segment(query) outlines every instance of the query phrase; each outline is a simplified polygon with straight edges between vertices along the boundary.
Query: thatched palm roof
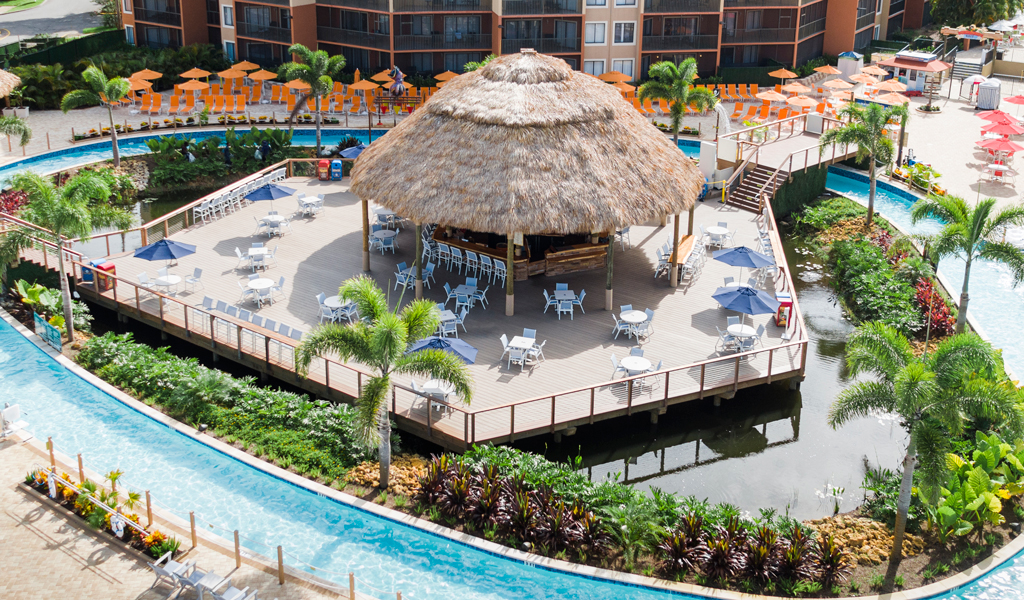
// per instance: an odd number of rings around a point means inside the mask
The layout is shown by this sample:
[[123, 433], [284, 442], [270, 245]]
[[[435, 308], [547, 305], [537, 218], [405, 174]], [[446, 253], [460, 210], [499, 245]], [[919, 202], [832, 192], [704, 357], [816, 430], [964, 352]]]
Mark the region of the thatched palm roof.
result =
[[603, 231], [689, 210], [705, 181], [693, 163], [629, 104], [613, 86], [570, 69], [564, 61], [527, 50], [517, 54], [501, 56], [482, 69], [456, 77], [392, 131], [372, 144], [357, 160], [352, 173], [352, 191], [363, 199], [373, 201], [413, 220], [499, 233], [563, 233]]
[[6, 97], [17, 87], [21, 85], [21, 79], [12, 73], [0, 69], [0, 98]]

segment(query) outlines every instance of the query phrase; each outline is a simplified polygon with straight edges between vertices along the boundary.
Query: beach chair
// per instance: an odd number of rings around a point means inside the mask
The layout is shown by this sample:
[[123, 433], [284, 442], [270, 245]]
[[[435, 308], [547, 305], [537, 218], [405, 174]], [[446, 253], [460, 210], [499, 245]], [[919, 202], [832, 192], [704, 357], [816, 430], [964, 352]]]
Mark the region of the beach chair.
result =
[[748, 100], [752, 99], [748, 92], [748, 86], [744, 84], [738, 86], [738, 93], [739, 97]]
[[140, 112], [149, 112], [151, 108], [153, 95], [151, 94], [146, 94], [141, 97], [141, 101]]
[[632, 102], [635, 109], [639, 112], [646, 117], [650, 117], [654, 115], [648, 112], [639, 99], [634, 98]]
[[185, 105], [178, 110], [184, 114], [192, 114], [197, 110], [195, 102], [195, 96], [191, 95], [185, 97]]
[[216, 114], [220, 114], [224, 112], [225, 106], [225, 97], [221, 95], [213, 96], [213, 106], [210, 112]]
[[348, 112], [351, 114], [359, 114], [361, 109], [361, 104], [362, 98], [359, 96], [354, 96], [352, 99], [352, 103], [350, 107]]
[[723, 98], [730, 100], [739, 100], [740, 98], [739, 94], [736, 92], [736, 88], [735, 84], [727, 84], [727, 91], [723, 94]]
[[271, 88], [271, 96], [270, 101], [273, 103], [278, 103], [282, 102], [282, 87], [274, 84]]
[[99, 95], [101, 106], [106, 106], [111, 104], [103, 92], [99, 92], [98, 96]]
[[226, 114], [235, 112], [235, 95], [228, 95], [223, 97], [225, 102], [223, 112]]
[[818, 114], [825, 115], [826, 105], [824, 102], [818, 104], [815, 110]]
[[180, 107], [180, 100], [179, 96], [175, 95], [170, 98], [170, 103], [167, 109], [168, 115], [174, 115], [179, 113]]
[[656, 110], [652, 104], [652, 100], [648, 98], [643, 101], [643, 107], [647, 112], [649, 116], [654, 116], [661, 112]]
[[133, 91], [129, 91], [127, 95], [119, 101], [115, 103], [115, 106], [125, 107], [134, 105], [137, 100], [138, 102], [138, 97]]
[[[748, 121], [753, 119], [757, 114], [759, 108], [756, 104], [752, 106], [750, 106], [746, 114], [742, 117], [741, 121]], [[766, 109], [763, 105], [760, 109]]]
[[734, 120], [739, 118], [743, 114], [744, 103], [736, 103], [734, 110], [730, 118]]
[[149, 110], [149, 115], [159, 115], [161, 110], [162, 96], [158, 94], [153, 94], [153, 99], [151, 108]]
[[663, 99], [658, 99], [658, 105], [659, 109], [663, 115], [668, 115], [670, 112], [670, 107], [667, 101]]
[[244, 114], [246, 110], [246, 101], [247, 99], [245, 95], [237, 95], [235, 98], [235, 112], [242, 114]]
[[212, 84], [211, 89], [211, 95], [213, 96], [217, 96], [221, 95], [221, 84], [217, 83], [218, 84]]
[[261, 98], [262, 94], [262, 85], [251, 85], [248, 101], [255, 104], [259, 102]]
[[771, 107], [767, 105], [763, 105], [760, 109], [759, 113], [756, 117], [749, 119], [745, 119], [752, 121], [756, 123], [763, 123], [769, 120], [770, 111]]
[[292, 94], [288, 94], [286, 100], [287, 101], [286, 106], [286, 111], [290, 114], [295, 110], [296, 102], [296, 96]]

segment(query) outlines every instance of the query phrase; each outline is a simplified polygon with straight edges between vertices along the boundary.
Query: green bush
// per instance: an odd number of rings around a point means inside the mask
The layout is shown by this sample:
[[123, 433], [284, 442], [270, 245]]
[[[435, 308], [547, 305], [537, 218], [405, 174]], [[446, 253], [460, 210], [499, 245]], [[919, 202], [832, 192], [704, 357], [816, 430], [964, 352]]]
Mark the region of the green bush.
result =
[[905, 335], [910, 336], [921, 327], [921, 316], [913, 301], [914, 289], [910, 284], [895, 275], [881, 248], [862, 238], [834, 242], [829, 251], [828, 262], [832, 270], [832, 282], [854, 316], [863, 321], [877, 320], [893, 326]]
[[794, 213], [795, 228], [802, 233], [814, 233], [826, 230], [840, 222], [866, 216], [866, 208], [854, 201], [840, 196], [819, 198], [807, 205], [801, 210]]
[[[374, 456], [354, 443], [354, 409], [279, 390], [254, 387], [251, 378], [236, 379], [220, 371], [203, 367], [195, 358], [185, 359], [174, 356], [165, 348], [155, 348], [133, 342], [131, 334], [117, 335], [110, 333], [85, 342], [76, 361], [110, 383], [135, 394], [146, 402], [162, 406], [170, 415], [193, 424], [204, 423], [225, 437], [230, 436], [246, 445], [260, 448], [280, 461], [285, 461], [301, 472], [317, 471], [326, 478], [333, 479], [343, 476], [348, 469]], [[394, 435], [392, 445], [398, 447], [398, 436]]]

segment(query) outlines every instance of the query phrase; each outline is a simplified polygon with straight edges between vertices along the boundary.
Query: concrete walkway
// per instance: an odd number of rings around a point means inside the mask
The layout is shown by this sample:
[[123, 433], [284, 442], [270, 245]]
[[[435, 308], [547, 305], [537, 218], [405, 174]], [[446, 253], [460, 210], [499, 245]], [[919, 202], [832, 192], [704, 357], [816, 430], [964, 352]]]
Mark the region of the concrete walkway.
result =
[[9, 43], [40, 34], [57, 35], [55, 36], [81, 35], [85, 28], [102, 26], [102, 18], [96, 14], [100, 7], [91, 0], [47, 0], [42, 4], [31, 9], [3, 15], [0, 19], [0, 28], [10, 31], [10, 36], [4, 39], [2, 43]]

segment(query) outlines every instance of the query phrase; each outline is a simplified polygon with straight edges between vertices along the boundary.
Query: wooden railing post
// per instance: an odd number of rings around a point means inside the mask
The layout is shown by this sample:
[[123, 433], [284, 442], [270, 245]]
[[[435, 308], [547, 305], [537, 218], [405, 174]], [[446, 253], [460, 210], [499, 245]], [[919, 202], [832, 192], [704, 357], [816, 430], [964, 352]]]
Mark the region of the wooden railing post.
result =
[[514, 404], [510, 406], [510, 441], [515, 441], [515, 406]]
[[195, 517], [194, 512], [190, 511], [189, 515], [190, 519], [191, 537], [192, 548], [196, 548], [198, 544], [196, 527], [195, 522]]
[[705, 396], [705, 383], [706, 363], [701, 363], [700, 380], [700, 394], [699, 396], [702, 400]]
[[595, 388], [591, 387], [590, 392], [590, 404], [589, 419], [589, 424], [593, 424], [594, 422], [595, 393]]
[[164, 318], [163, 298], [162, 294], [157, 296], [158, 299], [159, 315], [161, 323], [161, 329], [163, 329], [165, 325]]
[[349, 573], [349, 600], [356, 600], [355, 582], [355, 578], [354, 573]]
[[632, 406], [633, 388], [634, 380], [630, 379], [627, 383], [627, 415], [631, 415]]
[[77, 456], [80, 482], [85, 482], [85, 476], [82, 456], [80, 452]]
[[772, 380], [772, 364], [774, 351], [774, 347], [773, 349], [769, 349], [768, 361], [767, 374], [767, 383], [771, 384]]
[[215, 314], [209, 314], [210, 328], [210, 336], [211, 348], [216, 348], [216, 335]]
[[734, 384], [733, 392], [735, 393], [738, 389], [738, 385], [740, 366], [741, 357], [737, 356], [735, 359]]
[[134, 286], [135, 293], [136, 307], [137, 312], [141, 320], [141, 312], [140, 291], [138, 286]]
[[163, 222], [163, 227], [164, 237], [165, 239], [169, 237], [169, 231], [168, 220], [165, 218]]
[[54, 445], [52, 441], [52, 436], [47, 438], [46, 446], [49, 456], [50, 464], [52, 468], [56, 467], [55, 453], [54, 449]]
[[150, 492], [149, 490], [145, 490], [145, 498], [147, 517], [147, 528], [151, 528], [153, 523], [152, 508], [152, 504]]
[[283, 557], [283, 547], [279, 545], [277, 548], [278, 562], [278, 573], [279, 585], [283, 585], [285, 578], [284, 566]]
[[234, 543], [235, 559], [236, 569], [241, 568], [241, 560], [239, 532], [238, 530], [234, 530]]
[[556, 396], [552, 395], [551, 398], [551, 419], [550, 432], [554, 433], [555, 428], [556, 408]]

